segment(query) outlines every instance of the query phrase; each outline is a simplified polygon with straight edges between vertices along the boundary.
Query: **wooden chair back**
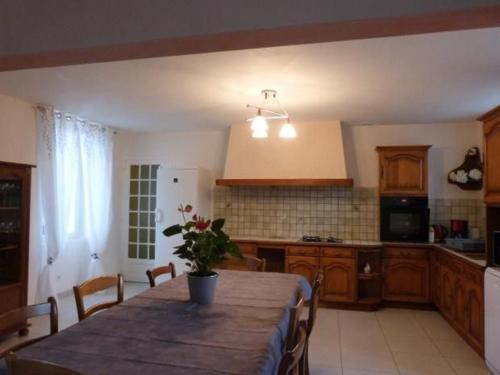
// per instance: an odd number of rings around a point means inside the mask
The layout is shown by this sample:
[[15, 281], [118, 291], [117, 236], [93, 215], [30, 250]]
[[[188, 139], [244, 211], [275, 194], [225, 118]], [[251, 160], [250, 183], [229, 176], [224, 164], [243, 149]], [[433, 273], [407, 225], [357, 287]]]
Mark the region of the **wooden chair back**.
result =
[[18, 359], [14, 353], [11, 353], [6, 356], [5, 360], [7, 367], [9, 375], [83, 375], [80, 373], [49, 362], [23, 359]]
[[305, 375], [310, 375], [309, 364], [309, 339], [315, 324], [318, 306], [319, 304], [320, 289], [324, 277], [323, 273], [319, 272], [316, 275], [315, 280], [313, 285], [311, 297], [309, 305], [309, 312], [307, 322], [305, 323], [306, 329], [306, 341], [304, 353], [300, 365], [301, 369], [301, 373]]
[[309, 311], [307, 323], [307, 339], [308, 341], [313, 329], [315, 324], [318, 306], [319, 304], [320, 290], [324, 277], [323, 273], [319, 272], [316, 275], [312, 290], [311, 297], [309, 305]]
[[[73, 288], [79, 321], [81, 321], [86, 318], [99, 311], [109, 308], [122, 302], [124, 297], [123, 277], [120, 273], [116, 276], [104, 276], [88, 280], [78, 286], [74, 286]], [[117, 299], [113, 301], [96, 304], [86, 309], [84, 302], [84, 297], [113, 287], [117, 287]]]
[[301, 321], [299, 325], [295, 342], [291, 349], [286, 351], [280, 362], [278, 371], [278, 375], [301, 375], [300, 364], [301, 359], [303, 356], [306, 343], [306, 326], [305, 321]]
[[297, 294], [296, 305], [292, 306], [290, 309], [287, 336], [285, 344], [285, 350], [291, 350], [294, 346], [296, 342], [296, 338], [298, 330], [300, 318], [302, 314], [304, 303], [304, 297], [302, 289], [298, 289]]
[[155, 287], [156, 286], [155, 279], [161, 275], [170, 274], [171, 279], [175, 278], [176, 276], [176, 271], [175, 264], [171, 262], [166, 266], [163, 266], [155, 268], [151, 270], [147, 270], [146, 273], [151, 287]]
[[266, 266], [266, 260], [251, 256], [247, 255], [243, 255], [243, 259], [239, 259], [234, 257], [230, 257], [221, 264], [220, 268], [225, 269], [246, 271], [265, 272]]
[[[47, 303], [25, 306], [12, 310], [0, 315], [0, 331], [1, 331], [8, 327], [15, 325], [21, 325], [28, 319], [47, 315], [50, 319], [50, 333], [51, 334], [24, 341], [14, 346], [9, 348], [7, 352], [16, 351], [32, 344], [58, 332], [58, 309], [56, 299], [53, 297], [49, 297]], [[0, 357], [4, 356], [6, 352], [0, 353]]]

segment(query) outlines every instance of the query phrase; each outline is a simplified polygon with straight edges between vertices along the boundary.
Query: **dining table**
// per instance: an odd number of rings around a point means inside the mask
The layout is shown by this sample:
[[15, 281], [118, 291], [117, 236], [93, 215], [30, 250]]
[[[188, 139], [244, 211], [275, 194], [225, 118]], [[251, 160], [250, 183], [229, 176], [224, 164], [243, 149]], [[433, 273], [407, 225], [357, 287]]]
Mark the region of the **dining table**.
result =
[[283, 273], [217, 270], [218, 275], [215, 300], [212, 304], [202, 305], [190, 301], [186, 273], [147, 290], [111, 308], [90, 317], [58, 333], [17, 352], [17, 358], [49, 361], [77, 371], [86, 375], [141, 375], [158, 374], [181, 375], [249, 374], [256, 375], [276, 375], [283, 353], [288, 327], [290, 308], [295, 304], [298, 292], [301, 288], [306, 300], [310, 298], [311, 288], [306, 279], [298, 275]]

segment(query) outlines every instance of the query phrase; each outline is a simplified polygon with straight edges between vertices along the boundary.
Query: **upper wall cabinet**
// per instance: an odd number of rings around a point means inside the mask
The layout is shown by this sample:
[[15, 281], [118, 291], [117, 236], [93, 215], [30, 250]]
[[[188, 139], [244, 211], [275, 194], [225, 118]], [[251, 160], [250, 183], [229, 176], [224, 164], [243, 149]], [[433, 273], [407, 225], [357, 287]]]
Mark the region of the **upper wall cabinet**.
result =
[[380, 146], [376, 148], [379, 154], [379, 191], [381, 195], [390, 196], [404, 195], [405, 196], [425, 196], [428, 194], [427, 189], [427, 158], [428, 150], [431, 146]]
[[484, 199], [486, 204], [496, 205], [500, 205], [500, 121], [500, 106], [497, 107], [480, 117], [479, 120], [483, 122], [484, 144], [484, 159], [485, 163], [484, 190], [485, 188]]

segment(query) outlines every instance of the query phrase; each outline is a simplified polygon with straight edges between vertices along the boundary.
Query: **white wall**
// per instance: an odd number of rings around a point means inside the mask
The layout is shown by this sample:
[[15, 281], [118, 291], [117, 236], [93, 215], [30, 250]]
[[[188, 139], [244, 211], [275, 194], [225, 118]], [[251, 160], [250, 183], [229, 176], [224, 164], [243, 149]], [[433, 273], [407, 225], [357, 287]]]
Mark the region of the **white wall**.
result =
[[479, 199], [483, 196], [481, 191], [465, 191], [447, 182], [447, 173], [457, 167], [464, 161], [465, 154], [468, 148], [475, 146], [482, 148], [482, 128], [479, 123], [472, 122], [460, 124], [429, 124], [399, 125], [343, 126], [343, 134], [345, 142], [345, 151], [348, 164], [348, 174], [353, 178], [356, 186], [365, 187], [378, 187], [378, 162], [375, 147], [386, 145], [433, 145], [429, 152], [429, 198], [450, 198]]

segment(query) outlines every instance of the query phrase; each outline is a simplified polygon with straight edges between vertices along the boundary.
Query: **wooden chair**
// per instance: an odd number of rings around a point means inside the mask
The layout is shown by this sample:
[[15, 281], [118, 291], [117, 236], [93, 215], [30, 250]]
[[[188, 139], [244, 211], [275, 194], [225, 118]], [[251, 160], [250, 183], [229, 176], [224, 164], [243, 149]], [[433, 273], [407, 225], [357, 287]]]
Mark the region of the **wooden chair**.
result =
[[49, 362], [23, 359], [18, 359], [14, 353], [11, 353], [6, 356], [5, 360], [7, 367], [9, 375], [83, 375], [80, 373]]
[[50, 334], [44, 336], [26, 340], [8, 349], [7, 351], [0, 353], [0, 358], [9, 352], [13, 352], [37, 342], [57, 333], [58, 331], [58, 309], [56, 299], [53, 297], [49, 297], [47, 303], [36, 304], [15, 309], [0, 315], [0, 331], [4, 330], [4, 328], [16, 325], [22, 325], [27, 319], [47, 315], [50, 317]]
[[[81, 321], [86, 318], [99, 311], [106, 309], [123, 302], [123, 296], [124, 292], [123, 283], [123, 276], [119, 274], [116, 276], [105, 276], [91, 279], [78, 286], [74, 286], [73, 288], [77, 309], [79, 321]], [[115, 286], [117, 287], [117, 300], [93, 305], [87, 309], [85, 309], [84, 298], [85, 296], [93, 294], [97, 292], [105, 290]]]
[[286, 351], [280, 362], [278, 371], [278, 375], [302, 375], [300, 367], [300, 363], [302, 356], [303, 358], [306, 342], [306, 326], [305, 321], [301, 321], [299, 325], [297, 333], [297, 337], [292, 349]]
[[246, 271], [265, 272], [266, 266], [266, 260], [247, 255], [243, 255], [243, 259], [239, 259], [234, 257], [230, 257], [223, 262], [220, 266], [221, 269], [238, 270]]
[[297, 333], [299, 325], [300, 318], [303, 310], [304, 302], [304, 297], [302, 289], [299, 289], [297, 293], [296, 305], [291, 307], [290, 311], [287, 335], [285, 345], [285, 351], [291, 350], [295, 346]]
[[323, 273], [319, 272], [316, 275], [312, 290], [311, 298], [309, 304], [309, 309], [308, 318], [305, 325], [306, 327], [306, 342], [305, 346], [304, 353], [301, 363], [301, 373], [308, 375], [310, 374], [309, 370], [308, 351], [309, 340], [313, 329], [315, 324], [318, 306], [319, 305], [320, 289], [324, 277]]
[[171, 274], [170, 275], [172, 279], [176, 277], [176, 270], [175, 265], [171, 261], [167, 266], [163, 266], [155, 268], [151, 270], [147, 270], [146, 273], [151, 287], [155, 287], [156, 286], [155, 279], [161, 275], [167, 274]]

